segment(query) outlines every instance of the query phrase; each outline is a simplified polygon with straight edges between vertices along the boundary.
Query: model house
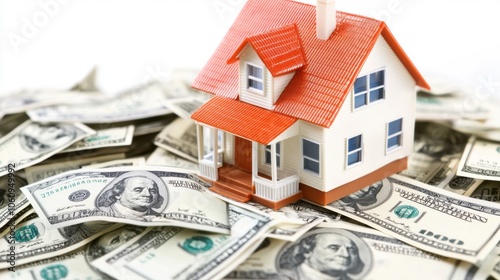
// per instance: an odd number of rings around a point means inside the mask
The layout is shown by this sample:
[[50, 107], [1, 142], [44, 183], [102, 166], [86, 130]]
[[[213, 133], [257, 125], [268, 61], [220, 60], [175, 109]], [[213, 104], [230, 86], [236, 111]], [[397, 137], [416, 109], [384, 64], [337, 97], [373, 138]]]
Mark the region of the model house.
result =
[[286, 0], [249, 0], [217, 49], [195, 80], [192, 87], [215, 95], [191, 116], [197, 122], [200, 174], [214, 183], [212, 190], [241, 201], [253, 200], [276, 209], [302, 198], [324, 205], [367, 186], [390, 175], [406, 169], [408, 156], [412, 150], [415, 116], [416, 87], [429, 88], [426, 82], [397, 42], [384, 22], [335, 10], [335, 0], [318, 0], [317, 6]]

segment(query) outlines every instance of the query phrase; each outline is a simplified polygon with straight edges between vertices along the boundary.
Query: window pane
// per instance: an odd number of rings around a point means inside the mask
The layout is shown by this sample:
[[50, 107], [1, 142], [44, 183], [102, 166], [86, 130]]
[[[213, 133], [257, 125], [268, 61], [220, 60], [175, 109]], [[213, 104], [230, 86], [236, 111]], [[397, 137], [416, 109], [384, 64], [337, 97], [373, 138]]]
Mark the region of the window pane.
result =
[[303, 155], [313, 159], [315, 159], [319, 161], [319, 144], [314, 143], [309, 141], [305, 139], [303, 139]]
[[364, 91], [368, 90], [367, 89], [367, 87], [366, 76], [361, 77], [357, 78], [354, 84], [354, 92], [356, 93]]
[[389, 123], [388, 128], [388, 135], [392, 135], [394, 134], [402, 131], [402, 119], [399, 119]]
[[262, 82], [254, 81], [256, 80], [249, 79], [249, 87], [254, 88], [259, 90], [263, 90], [263, 86]]
[[354, 107], [357, 108], [367, 104], [366, 101], [366, 93], [364, 94], [362, 94], [355, 96], [355, 103]]
[[374, 73], [370, 74], [370, 86], [371, 88], [384, 85], [384, 70]]
[[254, 67], [253, 76], [258, 78], [262, 79], [263, 75], [263, 70], [262, 68]]
[[[271, 164], [271, 145], [267, 145], [265, 151], [265, 163], [267, 164]], [[276, 161], [277, 167], [280, 167], [280, 143], [276, 143]]]
[[304, 169], [307, 170], [314, 172], [318, 174], [319, 174], [319, 162], [313, 161], [309, 159], [305, 158], [302, 160], [304, 160], [303, 165], [304, 165]]
[[352, 165], [353, 164], [361, 161], [361, 151], [359, 151], [348, 155], [348, 165]]
[[401, 135], [397, 135], [397, 136], [392, 137], [388, 139], [387, 146], [387, 148], [391, 148], [395, 147], [400, 146], [401, 140]]
[[361, 148], [361, 135], [358, 135], [358, 136], [351, 138], [348, 141], [348, 152], [350, 152], [357, 149]]
[[372, 102], [383, 99], [384, 97], [384, 88], [377, 88], [379, 89], [371, 90], [370, 93], [370, 102]]
[[262, 79], [263, 75], [263, 70], [262, 68], [250, 65], [248, 65], [248, 67], [249, 75], [257, 78]]

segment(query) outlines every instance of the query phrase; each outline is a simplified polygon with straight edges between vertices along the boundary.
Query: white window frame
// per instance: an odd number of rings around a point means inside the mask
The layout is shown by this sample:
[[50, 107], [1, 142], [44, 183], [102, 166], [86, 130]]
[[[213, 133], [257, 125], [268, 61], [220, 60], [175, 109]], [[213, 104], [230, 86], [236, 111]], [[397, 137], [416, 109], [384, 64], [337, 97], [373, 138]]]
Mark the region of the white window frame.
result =
[[[400, 149], [403, 147], [403, 126], [404, 122], [402, 116], [401, 118], [395, 119], [391, 121], [386, 123], [386, 133], [385, 146], [386, 154], [388, 154]], [[389, 135], [389, 124], [399, 120], [401, 120], [401, 129], [400, 131], [393, 134]], [[396, 146], [389, 148], [388, 146], [388, 142], [390, 138], [392, 138], [397, 137], [398, 135], [400, 140], [398, 146]]]
[[[246, 62], [245, 66], [246, 68], [246, 88], [248, 91], [262, 95], [264, 95], [265, 84], [264, 86], [264, 84], [265, 68], [256, 64]], [[259, 68], [262, 72], [262, 78], [260, 78], [250, 75], [250, 67], [252, 67]], [[257, 81], [255, 82], [260, 82], [262, 85], [262, 90], [250, 86], [250, 80]]]
[[[364, 147], [364, 139], [363, 134], [357, 134], [350, 137], [346, 138], [345, 143], [346, 147], [345, 162], [346, 169], [354, 167], [359, 165], [363, 163], [364, 161], [364, 152], [365, 154]], [[352, 151], [349, 151], [349, 140], [359, 136], [361, 137], [360, 143], [360, 147]], [[352, 164], [349, 164], [349, 155], [359, 152], [360, 151], [361, 152], [360, 161], [356, 162]]]
[[[282, 170], [283, 165], [282, 167], [283, 158], [282, 160], [283, 154], [283, 141], [281, 141], [274, 144], [278, 145], [279, 143], [280, 147], [280, 153], [278, 153], [277, 149], [276, 152], [277, 160], [279, 157], [279, 161], [277, 161], [277, 168], [280, 170]], [[263, 146], [262, 153], [262, 163], [267, 166], [271, 167], [271, 163], [266, 162], [266, 154], [268, 151], [270, 155], [271, 153], [271, 149], [267, 149], [267, 145], [261, 145]]]
[[[300, 142], [301, 162], [301, 170], [310, 174], [314, 175], [318, 177], [321, 177], [321, 169], [322, 165], [321, 158], [322, 160], [321, 149], [321, 143], [310, 139], [305, 138], [301, 138]], [[313, 143], [318, 145], [318, 160], [305, 156], [304, 153], [303, 140]], [[307, 159], [313, 161], [318, 162], [319, 167], [318, 168], [318, 173], [315, 172], [311, 170], [307, 169], [304, 168], [304, 159]]]
[[[372, 71], [366, 74], [358, 76], [355, 80], [353, 84], [352, 93], [352, 109], [353, 111], [362, 109], [382, 101], [385, 100], [386, 94], [386, 82], [385, 78], [386, 76], [385, 71], [386, 73], [385, 68], [374, 71]], [[383, 85], [378, 86], [373, 88], [370, 88], [370, 75], [382, 71], [384, 72], [384, 78]], [[366, 89], [367, 90], [356, 93], [355, 91], [354, 84], [357, 79], [362, 77], [366, 77], [367, 84], [366, 85]], [[383, 97], [374, 101], [370, 101], [370, 91], [379, 89], [382, 88], [383, 90]], [[357, 96], [361, 95], [365, 93], [365, 102], [367, 103], [359, 107], [356, 107], [355, 100]]]

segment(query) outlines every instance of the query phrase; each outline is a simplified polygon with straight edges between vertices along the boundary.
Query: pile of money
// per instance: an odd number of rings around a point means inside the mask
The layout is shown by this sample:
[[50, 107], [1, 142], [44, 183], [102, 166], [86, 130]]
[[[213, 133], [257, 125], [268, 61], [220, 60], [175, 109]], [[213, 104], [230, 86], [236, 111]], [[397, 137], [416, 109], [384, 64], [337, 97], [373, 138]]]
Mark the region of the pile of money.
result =
[[299, 200], [276, 211], [254, 202], [240, 203], [210, 191], [211, 184], [198, 176], [197, 129], [190, 115], [211, 97], [189, 87], [197, 70], [178, 69], [167, 79], [150, 81], [115, 95], [104, 94], [95, 86], [96, 70], [68, 90], [26, 89], [0, 96], [0, 107], [0, 279], [489, 279], [500, 279], [500, 143], [499, 110], [490, 104], [465, 111], [459, 107], [465, 100], [450, 91], [419, 93], [413, 155], [409, 158], [408, 169], [384, 179], [325, 206]]

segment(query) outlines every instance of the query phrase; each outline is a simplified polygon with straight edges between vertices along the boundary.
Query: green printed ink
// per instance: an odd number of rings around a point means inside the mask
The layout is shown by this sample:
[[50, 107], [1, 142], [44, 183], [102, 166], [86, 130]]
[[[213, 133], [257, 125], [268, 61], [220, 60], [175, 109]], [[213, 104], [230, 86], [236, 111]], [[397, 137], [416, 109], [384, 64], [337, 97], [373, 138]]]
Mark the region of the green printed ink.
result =
[[419, 214], [419, 213], [418, 209], [412, 206], [408, 205], [400, 205], [402, 206], [398, 206], [394, 211], [394, 212], [399, 218], [403, 218], [408, 219], [417, 217]]
[[16, 242], [22, 243], [24, 242], [28, 242], [38, 237], [39, 235], [39, 231], [36, 225], [32, 224], [26, 226], [24, 226], [20, 228], [15, 231], [15, 238]]
[[43, 279], [48, 280], [56, 280], [66, 278], [68, 274], [68, 270], [65, 266], [57, 264], [58, 265], [51, 265], [41, 270], [40, 275]]
[[194, 236], [185, 240], [181, 247], [183, 249], [189, 253], [194, 255], [208, 251], [213, 248], [213, 242], [210, 238], [203, 236]]

